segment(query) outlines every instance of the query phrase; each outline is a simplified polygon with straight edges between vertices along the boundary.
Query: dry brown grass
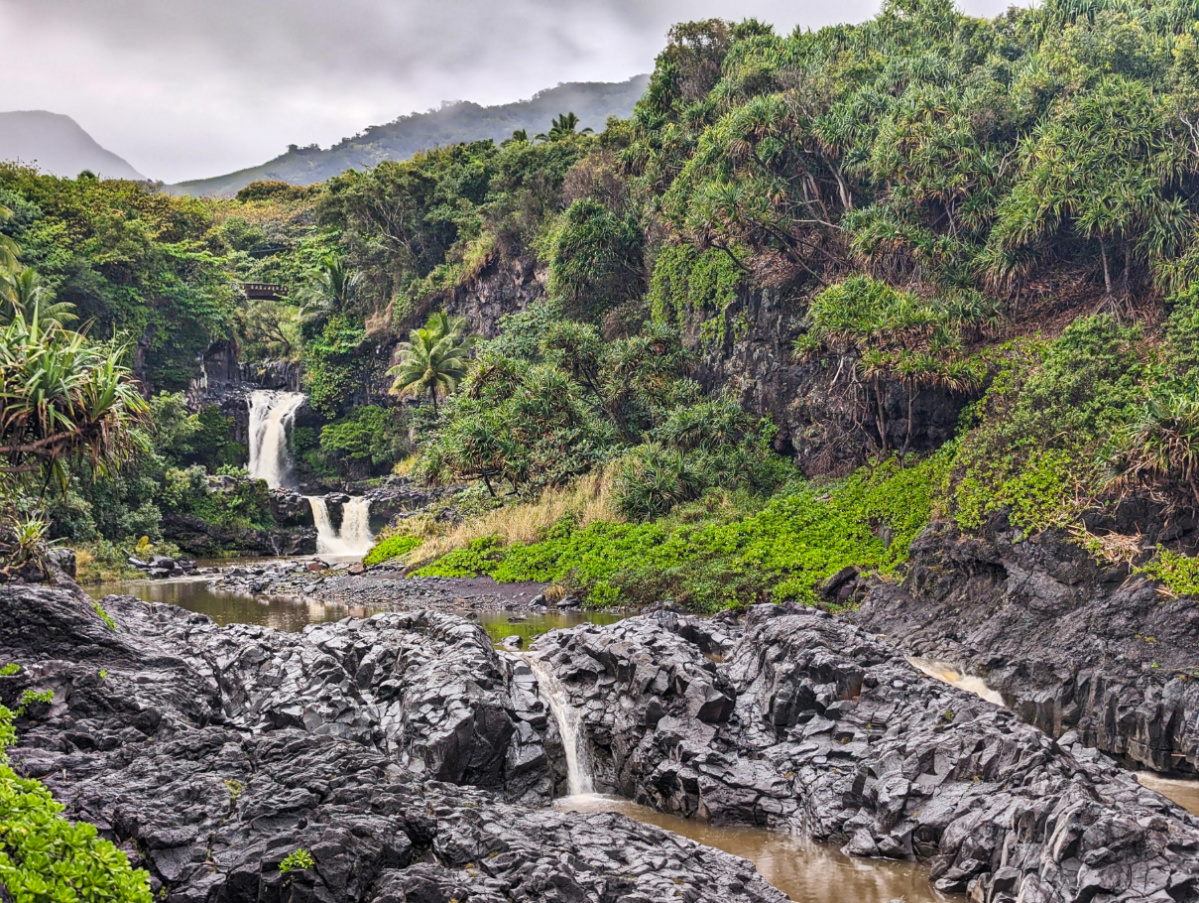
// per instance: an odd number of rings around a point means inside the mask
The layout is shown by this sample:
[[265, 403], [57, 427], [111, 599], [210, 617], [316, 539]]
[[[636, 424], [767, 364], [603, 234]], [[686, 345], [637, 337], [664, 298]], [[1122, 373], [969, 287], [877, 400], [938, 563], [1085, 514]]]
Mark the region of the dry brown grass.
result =
[[549, 489], [534, 501], [512, 504], [448, 527], [428, 519], [428, 523], [418, 523], [423, 519], [413, 518], [406, 523], [406, 532], [427, 537], [423, 545], [414, 552], [409, 564], [414, 567], [466, 546], [475, 540], [498, 535], [507, 543], [536, 541], [554, 524], [569, 516], [580, 527], [599, 521], [618, 521], [622, 519], [615, 506], [612, 489], [615, 478], [615, 468], [610, 467], [603, 471], [583, 477], [574, 486], [564, 489]]

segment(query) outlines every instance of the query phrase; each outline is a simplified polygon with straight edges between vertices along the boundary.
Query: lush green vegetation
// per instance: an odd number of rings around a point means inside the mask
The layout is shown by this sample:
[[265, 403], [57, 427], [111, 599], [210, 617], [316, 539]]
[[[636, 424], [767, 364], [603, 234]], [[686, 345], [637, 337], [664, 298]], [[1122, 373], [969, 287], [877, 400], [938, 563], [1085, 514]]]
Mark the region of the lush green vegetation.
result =
[[[735, 559], [704, 542], [751, 548], [726, 532], [809, 495], [848, 493], [872, 460], [929, 478], [922, 504], [974, 532], [1002, 513], [1027, 534], [1054, 527], [1090, 543], [1121, 499], [1136, 493], [1168, 513], [1199, 505], [1199, 296], [1196, 292], [1199, 88], [1195, 11], [1187, 0], [1054, 0], [985, 21], [962, 15], [945, 0], [889, 0], [869, 22], [779, 35], [762, 22], [703, 21], [676, 26], [631, 117], [590, 134], [570, 112], [505, 139], [442, 147], [308, 187], [255, 182], [231, 202], [170, 198], [131, 183], [52, 179], [12, 166], [0, 170], [7, 329], [32, 302], [64, 338], [76, 324], [150, 389], [153, 427], [132, 424], [121, 470], [84, 457], [59, 466], [72, 481], [50, 498], [25, 477], [17, 507], [48, 527], [12, 544], [33, 549], [48, 535], [96, 543], [158, 542], [176, 514], [231, 527], [271, 526], [261, 489], [214, 480], [246, 460], [218, 410], [188, 411], [178, 396], [210, 342], [238, 349], [243, 359], [299, 363], [316, 418], [295, 429], [295, 453], [305, 478], [334, 482], [402, 472], [453, 489], [441, 520], [390, 539], [397, 554], [445, 571], [572, 575], [596, 597], [634, 582], [590, 562], [584, 547], [600, 540], [685, 552], [651, 561], [674, 576], [653, 590], [707, 607], [802, 582], [801, 598], [848, 550], [739, 578]], [[788, 424], [763, 418], [762, 345], [775, 346], [772, 368], [791, 368], [796, 397], [770, 406]], [[918, 427], [933, 403], [966, 411], [951, 446], [939, 452]], [[1186, 585], [1168, 556], [1195, 553], [1179, 546], [1142, 565], [1175, 587]], [[285, 293], [247, 300], [239, 282], [280, 283]], [[861, 567], [883, 571], [895, 564], [861, 548]], [[494, 298], [517, 312], [493, 324]]]
[[[98, 837], [95, 826], [85, 823], [72, 823], [61, 816], [63, 807], [39, 781], [19, 777], [8, 763], [6, 750], [16, 742], [12, 711], [0, 705], [0, 883], [15, 903], [38, 903], [47, 899], [67, 903], [151, 903], [148, 873], [132, 869], [125, 854], [109, 841]], [[25, 703], [42, 701], [36, 693]]]
[[893, 460], [829, 486], [799, 485], [780, 492], [760, 509], [749, 499], [729, 499], [721, 493], [709, 495], [703, 502], [680, 507], [671, 518], [639, 523], [596, 522], [578, 529], [568, 517], [554, 526], [540, 543], [503, 545], [497, 537], [481, 538], [416, 572], [422, 576], [470, 576], [487, 573], [503, 583], [528, 580], [563, 584], [587, 593], [587, 602], [597, 606], [654, 601], [665, 597], [707, 611], [731, 605], [773, 600], [820, 601], [817, 591], [823, 581], [848, 565], [885, 576], [907, 559], [909, 545], [929, 519], [942, 456], [903, 470]]

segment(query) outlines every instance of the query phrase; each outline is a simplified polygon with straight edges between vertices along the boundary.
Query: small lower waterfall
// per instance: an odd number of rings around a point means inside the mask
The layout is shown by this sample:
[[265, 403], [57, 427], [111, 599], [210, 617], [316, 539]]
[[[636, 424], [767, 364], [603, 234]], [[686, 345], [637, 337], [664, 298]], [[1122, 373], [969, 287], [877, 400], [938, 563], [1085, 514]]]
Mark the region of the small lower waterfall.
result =
[[317, 553], [331, 556], [362, 557], [369, 551], [374, 541], [369, 526], [370, 500], [359, 497], [350, 499], [343, 507], [342, 523], [339, 529], [334, 528], [328, 510], [326, 499], [318, 496], [308, 496], [318, 534], [317, 541]]
[[271, 489], [290, 488], [292, 464], [289, 440], [296, 413], [307, 397], [302, 393], [256, 390], [250, 395], [249, 460], [248, 468], [251, 478], [265, 480]]
[[560, 683], [541, 660], [528, 653], [524, 658], [537, 678], [542, 696], [546, 699], [557, 724], [562, 739], [568, 774], [568, 791], [571, 797], [594, 793], [594, 782], [586, 749], [586, 741], [580, 728], [580, 711], [570, 703], [569, 697]]
[[[251, 478], [264, 480], [271, 489], [289, 489], [293, 487], [290, 437], [296, 414], [306, 399], [304, 393], [263, 390], [256, 390], [250, 396], [249, 457], [248, 471]], [[331, 556], [360, 557], [368, 552], [374, 541], [369, 525], [370, 501], [364, 498], [352, 498], [344, 505], [340, 529], [333, 526], [325, 499], [317, 496], [306, 496], [311, 508], [317, 532], [317, 553]]]

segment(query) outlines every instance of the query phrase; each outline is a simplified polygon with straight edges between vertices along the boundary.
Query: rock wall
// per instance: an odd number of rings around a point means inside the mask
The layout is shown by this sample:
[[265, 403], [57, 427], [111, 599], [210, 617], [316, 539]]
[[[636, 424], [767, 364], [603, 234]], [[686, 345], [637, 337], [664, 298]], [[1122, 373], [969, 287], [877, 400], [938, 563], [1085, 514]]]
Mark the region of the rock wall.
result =
[[[942, 660], [984, 679], [1020, 717], [1056, 737], [1074, 735], [1085, 744], [1141, 767], [1169, 773], [1199, 774], [1199, 612], [1193, 600], [1166, 597], [1150, 581], [1130, 575], [1128, 565], [1102, 565], [1068, 538], [1051, 532], [1030, 540], [999, 515], [976, 537], [965, 536], [948, 524], [933, 524], [913, 545], [909, 575], [902, 586], [876, 585], [853, 620], [892, 638], [912, 654]], [[1180, 523], [1165, 527], [1143, 523], [1150, 546], [1167, 528], [1176, 539]]]
[[[537, 265], [535, 259], [492, 262], [474, 279], [454, 289], [446, 295], [437, 297], [432, 309], [440, 307], [453, 316], [466, 316], [472, 332], [492, 339], [498, 334], [502, 316], [524, 310], [537, 301], [545, 298], [548, 275], [546, 268]], [[429, 311], [422, 311], [413, 321], [412, 325], [420, 325], [419, 321]]]

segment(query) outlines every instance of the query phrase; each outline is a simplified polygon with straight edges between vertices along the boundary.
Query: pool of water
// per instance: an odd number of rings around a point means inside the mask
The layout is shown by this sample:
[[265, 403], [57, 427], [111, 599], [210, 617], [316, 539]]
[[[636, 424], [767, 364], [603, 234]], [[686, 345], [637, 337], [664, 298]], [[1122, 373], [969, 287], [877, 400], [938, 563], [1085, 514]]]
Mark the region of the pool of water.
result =
[[708, 846], [720, 849], [753, 862], [764, 879], [798, 903], [882, 903], [895, 900], [918, 903], [964, 899], [940, 894], [930, 885], [927, 869], [914, 863], [848, 857], [835, 848], [764, 829], [745, 827], [715, 827], [707, 823], [664, 814], [621, 798], [595, 794], [586, 794], [559, 799], [555, 806], [570, 811], [593, 812], [618, 812], [638, 821], [655, 825]]
[[[127, 594], [148, 601], [172, 604], [208, 616], [221, 625], [237, 623], [263, 625], [289, 632], [298, 632], [308, 625], [336, 621], [346, 617], [365, 617], [387, 608], [357, 605], [265, 598], [213, 589], [208, 586], [211, 576], [162, 580], [137, 580], [103, 584], [88, 590], [97, 599], [109, 594]], [[477, 621], [497, 644], [507, 636], [520, 636], [526, 643], [551, 630], [575, 626], [581, 623], [611, 624], [621, 618], [620, 614], [589, 612], [551, 612], [531, 614], [502, 611], [477, 612]]]

